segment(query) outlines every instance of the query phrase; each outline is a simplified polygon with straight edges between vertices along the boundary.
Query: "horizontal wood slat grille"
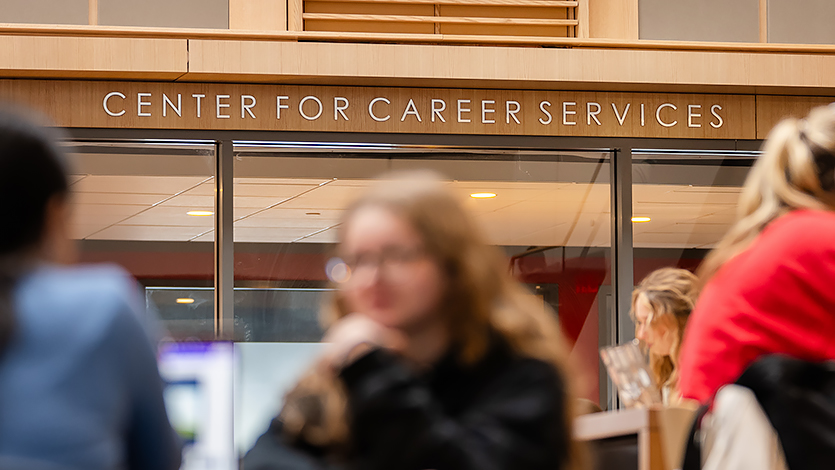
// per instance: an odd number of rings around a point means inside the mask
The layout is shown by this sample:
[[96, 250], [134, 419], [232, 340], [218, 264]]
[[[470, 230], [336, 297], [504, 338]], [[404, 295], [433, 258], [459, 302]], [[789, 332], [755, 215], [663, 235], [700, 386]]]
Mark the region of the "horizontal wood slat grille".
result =
[[488, 36], [500, 37], [530, 37], [563, 38], [587, 37], [587, 18], [583, 17], [587, 0], [367, 0], [290, 0], [296, 6], [288, 9], [288, 23], [292, 30], [345, 33], [379, 33]]

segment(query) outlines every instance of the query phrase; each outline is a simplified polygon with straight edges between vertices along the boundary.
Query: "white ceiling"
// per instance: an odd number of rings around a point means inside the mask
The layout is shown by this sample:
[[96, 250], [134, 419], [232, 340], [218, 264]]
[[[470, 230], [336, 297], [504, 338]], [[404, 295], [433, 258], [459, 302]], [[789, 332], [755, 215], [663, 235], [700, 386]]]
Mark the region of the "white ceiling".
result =
[[644, 184], [633, 186], [633, 211], [635, 216], [646, 216], [652, 218], [650, 222], [633, 224], [634, 246], [644, 248], [712, 248], [730, 227], [735, 220], [737, 202], [741, 188], [737, 187], [715, 187], [672, 185], [653, 185]]
[[[78, 239], [101, 240], [213, 241], [213, 218], [188, 216], [186, 212], [193, 210], [214, 210], [214, 179], [210, 176], [143, 176], [75, 175], [73, 181], [74, 203], [73, 233]], [[610, 189], [607, 183], [588, 184], [563, 182], [470, 181], [458, 180], [449, 183], [452, 190], [471, 212], [494, 243], [502, 245], [545, 246], [606, 246], [610, 244]], [[282, 178], [235, 178], [235, 242], [334, 242], [341, 210], [371, 183], [372, 179]], [[633, 187], [634, 215], [652, 217], [652, 222], [633, 224], [635, 247], [710, 248], [733, 222], [739, 188], [640, 184]], [[469, 197], [470, 192], [497, 192], [497, 198], [477, 200]]]

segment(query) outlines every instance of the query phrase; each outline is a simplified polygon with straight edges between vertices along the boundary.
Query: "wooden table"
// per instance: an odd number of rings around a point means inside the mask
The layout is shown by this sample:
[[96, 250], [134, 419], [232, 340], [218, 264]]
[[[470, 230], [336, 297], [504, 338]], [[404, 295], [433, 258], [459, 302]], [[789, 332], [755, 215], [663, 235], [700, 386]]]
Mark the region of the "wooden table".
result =
[[[630, 438], [636, 438], [637, 470], [675, 470], [680, 468], [686, 439], [693, 420], [694, 410], [687, 408], [665, 407], [649, 409], [632, 409], [590, 414], [578, 417], [575, 422], [575, 436], [582, 441], [597, 442], [598, 446], [624, 437], [627, 446]], [[635, 468], [636, 463], [623, 461], [623, 468]]]

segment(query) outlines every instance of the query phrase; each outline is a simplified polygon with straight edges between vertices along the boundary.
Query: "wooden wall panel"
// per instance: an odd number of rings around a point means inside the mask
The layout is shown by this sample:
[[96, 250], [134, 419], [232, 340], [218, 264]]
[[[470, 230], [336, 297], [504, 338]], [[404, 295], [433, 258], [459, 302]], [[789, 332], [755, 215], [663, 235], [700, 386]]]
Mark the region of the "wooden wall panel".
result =
[[444, 16], [465, 17], [522, 18], [527, 18], [534, 19], [538, 18], [551, 19], [569, 19], [569, 9], [564, 7], [546, 7], [528, 8], [517, 6], [474, 6], [452, 5], [441, 5], [441, 12]]
[[332, 1], [312, 0], [306, 0], [304, 3], [305, 13], [342, 13], [347, 14], [368, 13], [372, 12], [378, 15], [403, 15], [432, 16], [434, 12], [433, 4], [383, 3], [365, 4], [361, 3]]
[[580, 38], [589, 38], [589, 26], [590, 22], [589, 15], [589, 0], [580, 0], [578, 6], [576, 10], [576, 17], [580, 23], [577, 28], [577, 33], [576, 31], [575, 37]]
[[759, 36], [759, 43], [768, 43], [768, 0], [759, 0], [758, 10], [759, 18], [759, 24], [758, 28]]
[[639, 36], [638, 11], [638, 0], [588, 0], [589, 38], [606, 38], [626, 40], [638, 40]]
[[[477, 6], [443, 5], [438, 9], [444, 16], [461, 17], [513, 18], [531, 18], [568, 19], [568, 9], [564, 7], [546, 7], [528, 8], [517, 6]], [[571, 37], [570, 31], [564, 26], [525, 26], [479, 25], [453, 24], [440, 24], [440, 34], [487, 35], [508, 36]]]
[[409, 2], [394, 0], [344, 1], [304, 0], [304, 31], [428, 34], [467, 35], [518, 37], [530, 36], [545, 37], [574, 37], [574, 18], [577, 2], [548, 2], [520, 0], [461, 0], [457, 1], [441, 0], [436, 4], [427, 1]]
[[236, 30], [281, 31], [287, 31], [287, 0], [229, 0], [229, 29]]
[[92, 26], [98, 25], [98, 0], [88, 0], [88, 24]]
[[288, 31], [303, 31], [303, 20], [304, 4], [303, 0], [287, 0], [287, 17]]
[[[0, 80], [0, 101], [21, 103], [47, 114], [61, 127], [117, 127], [163, 129], [216, 129], [471, 134], [734, 139], [763, 139], [779, 120], [789, 116], [804, 117], [813, 107], [831, 104], [833, 97], [551, 91], [436, 88], [348, 87], [235, 84], [37, 80]], [[373, 110], [379, 121], [369, 114], [369, 104], [377, 98]], [[281, 96], [282, 115], [278, 115], [277, 96]], [[107, 101], [111, 116], [104, 108], [105, 97], [114, 92]], [[336, 110], [336, 103], [344, 107], [348, 103], [343, 115]], [[432, 113], [433, 101], [436, 109], [444, 108], [438, 113]], [[518, 107], [518, 112], [507, 114]]]
[[0, 77], [68, 77], [146, 79], [161, 79], [174, 80], [188, 71], [187, 40], [168, 39], [89, 38], [61, 37], [0, 36]]
[[653, 94], [460, 89], [343, 87], [135, 82], [0, 80], [0, 97], [17, 101], [47, 113], [61, 127], [104, 127], [166, 129], [220, 129], [352, 132], [587, 136], [732, 139], [753, 139], [755, 135], [755, 98], [749, 95]]
[[835, 94], [835, 54], [809, 54], [603, 49], [524, 48], [463, 46], [323, 43], [297, 42], [190, 40], [189, 73], [182, 79], [192, 81], [291, 81], [358, 85], [459, 86], [513, 88], [586, 89], [704, 92], [756, 93], [772, 87], [779, 94]]
[[443, 24], [440, 29], [441, 34], [452, 35], [474, 35], [507, 36], [524, 37], [528, 36], [541, 37], [568, 37], [572, 34], [571, 27], [561, 26], [528, 26], [522, 27], [514, 26], [492, 25], [449, 25]]
[[433, 23], [416, 23], [382, 22], [346, 21], [314, 20], [304, 20], [305, 31], [320, 31], [337, 32], [360, 33], [377, 33], [400, 34], [434, 34], [435, 29]]
[[803, 118], [813, 107], [823, 106], [827, 105], [835, 101], [834, 97], [810, 97], [788, 96], [765, 96], [761, 95], [757, 97], [757, 139], [765, 139], [772, 128], [781, 120], [788, 117]]

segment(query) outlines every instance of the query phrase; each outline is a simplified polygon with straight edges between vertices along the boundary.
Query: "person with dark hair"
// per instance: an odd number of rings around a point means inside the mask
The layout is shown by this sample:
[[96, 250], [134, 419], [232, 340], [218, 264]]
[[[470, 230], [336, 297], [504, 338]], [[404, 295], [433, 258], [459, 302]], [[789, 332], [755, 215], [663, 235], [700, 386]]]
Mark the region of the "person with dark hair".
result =
[[65, 160], [49, 131], [13, 114], [0, 113], [0, 198], [5, 204], [0, 241], [0, 469], [177, 469], [180, 463], [180, 445], [166, 415], [154, 350], [143, 319], [143, 306], [135, 283], [125, 271], [111, 266], [67, 266], [75, 257], [74, 246], [69, 237], [69, 188]]

